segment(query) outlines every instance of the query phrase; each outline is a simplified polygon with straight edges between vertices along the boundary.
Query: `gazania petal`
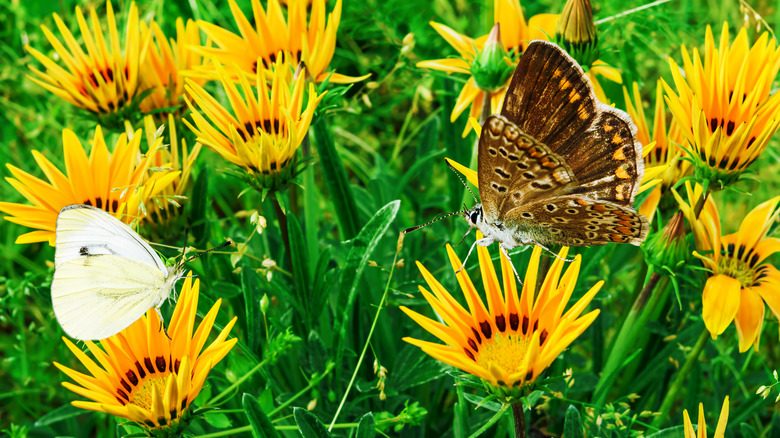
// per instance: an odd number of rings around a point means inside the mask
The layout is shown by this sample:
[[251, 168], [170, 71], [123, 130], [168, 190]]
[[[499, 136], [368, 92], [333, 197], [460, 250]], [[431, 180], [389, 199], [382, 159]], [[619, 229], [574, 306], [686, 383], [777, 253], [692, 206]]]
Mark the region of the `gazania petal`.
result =
[[758, 346], [765, 311], [765, 305], [760, 295], [748, 287], [749, 288], [743, 288], [740, 297], [739, 309], [735, 317], [735, 325], [739, 339], [739, 348], [740, 352], [745, 352], [753, 345]]
[[705, 324], [713, 339], [724, 332], [727, 327], [733, 320], [739, 308], [740, 302], [740, 292], [741, 286], [738, 280], [725, 275], [716, 275], [708, 279], [705, 285], [703, 293], [702, 302], [703, 307], [702, 314]]

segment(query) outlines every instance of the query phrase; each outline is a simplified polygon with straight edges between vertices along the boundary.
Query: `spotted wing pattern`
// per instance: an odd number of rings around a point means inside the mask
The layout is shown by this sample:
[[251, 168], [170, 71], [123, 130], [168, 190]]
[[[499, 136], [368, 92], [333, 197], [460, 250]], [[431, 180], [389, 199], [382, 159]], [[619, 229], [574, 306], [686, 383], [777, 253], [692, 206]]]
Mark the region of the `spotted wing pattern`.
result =
[[636, 140], [636, 127], [626, 113], [598, 101], [588, 78], [576, 62], [557, 45], [544, 41], [533, 41], [521, 57], [507, 92], [502, 114], [507, 119], [516, 124], [521, 131], [547, 146], [550, 151], [560, 156], [572, 171], [578, 185], [570, 193], [587, 195], [595, 199], [608, 200], [620, 205], [632, 206], [644, 172], [641, 144]]
[[576, 181], [572, 171], [560, 156], [552, 152], [550, 148], [524, 133], [515, 125], [502, 116], [494, 115], [489, 117], [483, 127], [479, 145], [479, 157], [478, 168], [480, 197], [487, 221], [492, 223], [508, 211], [520, 206], [527, 205], [537, 199], [544, 199], [573, 185]]
[[518, 224], [519, 228], [532, 236], [534, 241], [545, 245], [554, 244], [570, 246], [597, 245], [609, 243], [627, 243], [639, 246], [644, 240], [649, 228], [647, 219], [633, 209], [609, 201], [589, 199], [578, 195], [566, 195], [545, 199], [541, 199], [533, 203], [510, 210], [503, 217], [506, 222]]

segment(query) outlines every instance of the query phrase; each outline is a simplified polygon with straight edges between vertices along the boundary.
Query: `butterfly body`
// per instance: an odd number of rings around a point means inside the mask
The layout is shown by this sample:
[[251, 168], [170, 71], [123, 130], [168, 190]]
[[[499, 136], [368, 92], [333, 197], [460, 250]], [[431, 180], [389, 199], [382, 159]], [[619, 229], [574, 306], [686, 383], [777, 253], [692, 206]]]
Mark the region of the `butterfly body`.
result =
[[150, 308], [157, 308], [169, 297], [175, 283], [183, 274], [182, 264], [167, 267], [154, 250], [136, 233], [126, 225], [102, 210], [89, 206], [76, 204], [64, 207], [58, 216], [56, 235], [55, 272], [52, 284], [52, 303], [56, 318], [65, 332], [73, 338], [83, 340], [97, 340], [112, 336], [130, 325], [138, 319]]
[[620, 243], [641, 244], [648, 232], [648, 221], [634, 209], [633, 202], [644, 172], [641, 144], [636, 139], [636, 128], [626, 113], [598, 101], [587, 76], [572, 58], [556, 45], [543, 41], [533, 41], [522, 55], [509, 87], [501, 115], [491, 115], [483, 125], [478, 148], [478, 174], [481, 203], [463, 213], [470, 227], [479, 228], [484, 236], [476, 244], [487, 245], [498, 242], [503, 250], [529, 244], [578, 246]]

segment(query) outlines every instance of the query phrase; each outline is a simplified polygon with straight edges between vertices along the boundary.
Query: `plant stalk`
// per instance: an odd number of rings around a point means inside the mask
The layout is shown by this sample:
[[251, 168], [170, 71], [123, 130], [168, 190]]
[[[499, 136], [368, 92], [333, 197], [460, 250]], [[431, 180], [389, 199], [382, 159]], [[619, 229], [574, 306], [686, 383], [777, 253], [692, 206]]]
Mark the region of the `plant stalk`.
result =
[[677, 374], [673, 383], [667, 391], [660, 408], [659, 413], [652, 422], [652, 426], [656, 427], [660, 427], [668, 417], [672, 406], [679, 391], [682, 387], [694, 366], [697, 362], [706, 345], [708, 337], [710, 336], [708, 331], [705, 327], [691, 352], [689, 353], [683, 366]]
[[526, 430], [524, 410], [523, 406], [522, 401], [518, 401], [512, 405], [512, 409], [514, 421], [515, 431], [515, 438], [525, 438], [526, 434]]

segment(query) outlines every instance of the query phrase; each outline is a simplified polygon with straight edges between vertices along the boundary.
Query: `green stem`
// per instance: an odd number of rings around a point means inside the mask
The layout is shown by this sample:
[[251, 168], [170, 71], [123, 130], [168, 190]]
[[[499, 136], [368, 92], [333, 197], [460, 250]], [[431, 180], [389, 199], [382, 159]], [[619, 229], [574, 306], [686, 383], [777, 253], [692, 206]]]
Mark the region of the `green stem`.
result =
[[275, 195], [270, 198], [271, 199], [277, 219], [285, 248], [285, 258], [288, 269], [292, 272], [294, 272], [295, 268], [292, 263], [292, 256], [289, 238], [287, 218]]
[[357, 235], [360, 230], [360, 222], [357, 207], [346, 172], [340, 157], [337, 153], [332, 134], [324, 117], [318, 117], [316, 121], [310, 126], [314, 135], [320, 162], [324, 175], [324, 179], [334, 205], [336, 216], [338, 220], [342, 240], [350, 239]]
[[504, 414], [512, 405], [504, 403], [501, 409], [475, 432], [468, 437], [471, 438], [475, 438], [481, 435], [486, 431], [501, 418]]
[[524, 410], [523, 406], [522, 401], [518, 401], [512, 405], [513, 416], [514, 420], [515, 432], [515, 438], [525, 438], [526, 434], [526, 430]]
[[[304, 201], [303, 210], [304, 214], [306, 243], [308, 248], [310, 260], [315, 260], [320, 251], [318, 243], [318, 213], [319, 207], [317, 189], [314, 171], [314, 166], [309, 163], [303, 173]], [[301, 147], [303, 158], [311, 157], [311, 150], [310, 137], [307, 133], [302, 142]]]
[[279, 412], [290, 404], [298, 398], [302, 396], [307, 393], [310, 389], [319, 384], [320, 381], [332, 371], [335, 366], [334, 362], [329, 362], [325, 370], [322, 375], [318, 375], [310, 380], [309, 384], [304, 388], [297, 393], [292, 397], [288, 399], [283, 403], [278, 406], [273, 410], [267, 414], [269, 418]]
[[[242, 427], [221, 431], [203, 435], [197, 435], [196, 438], [215, 438], [227, 436], [234, 436], [246, 432], [252, 431], [252, 426], [242, 426]], [[376, 421], [375, 426], [378, 428], [383, 426], [396, 424], [402, 421], [398, 416], [391, 418]], [[357, 428], [360, 423], [340, 423], [334, 425], [332, 429], [344, 429]], [[273, 427], [278, 431], [298, 431], [300, 428], [296, 425], [280, 425]]]
[[[372, 324], [361, 353], [349, 383], [330, 425], [329, 426], [328, 431], [332, 430], [341, 411], [345, 403], [351, 388], [355, 381], [356, 377], [366, 353], [375, 328], [387, 297], [396, 264], [399, 251], [396, 251], [386, 285], [385, 289], [379, 304]], [[398, 248], [400, 251], [400, 244]]]
[[241, 384], [252, 376], [256, 372], [265, 365], [267, 361], [264, 359], [243, 376], [219, 394], [210, 400], [205, 403], [202, 407], [205, 408], [216, 404], [220, 400], [230, 393]]
[[694, 366], [697, 362], [706, 345], [707, 340], [710, 335], [706, 327], [702, 332], [693, 349], [688, 355], [683, 366], [677, 374], [673, 383], [667, 391], [660, 408], [659, 413], [652, 422], [652, 426], [659, 427], [664, 423], [669, 413], [679, 391], [683, 385]]
[[668, 277], [662, 277], [654, 272], [650, 277], [642, 290], [637, 297], [613, 343], [610, 353], [604, 366], [591, 403], [599, 406], [603, 405], [610, 389], [617, 377], [619, 369], [622, 365], [628, 352], [636, 350], [635, 342], [640, 334], [644, 331], [647, 322], [653, 312], [652, 311], [658, 304], [669, 281]]
[[539, 268], [537, 272], [536, 283], [534, 291], [535, 291], [535, 296], [538, 296], [544, 283], [547, 274], [551, 265], [551, 256], [547, 254], [541, 254], [544, 256], [540, 257]]

